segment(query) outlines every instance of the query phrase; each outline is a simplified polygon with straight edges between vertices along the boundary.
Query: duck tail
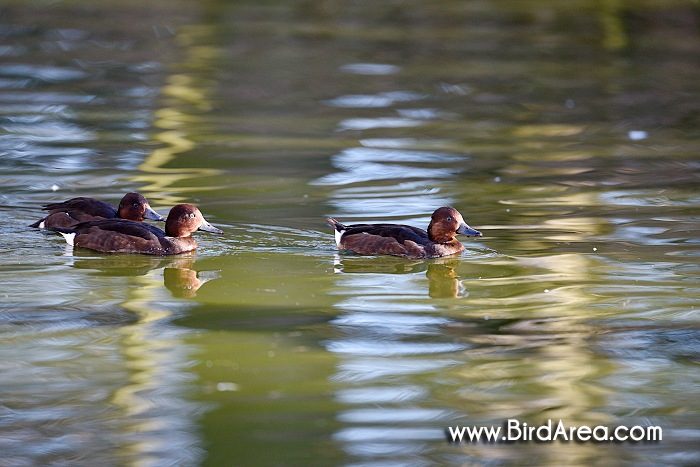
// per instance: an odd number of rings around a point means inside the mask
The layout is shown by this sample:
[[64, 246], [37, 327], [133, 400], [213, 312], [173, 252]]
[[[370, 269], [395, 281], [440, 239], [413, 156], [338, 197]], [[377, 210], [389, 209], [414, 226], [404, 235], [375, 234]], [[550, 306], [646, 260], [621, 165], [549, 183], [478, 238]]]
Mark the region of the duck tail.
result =
[[337, 246], [342, 249], [341, 244], [342, 246], [342, 239], [343, 235], [347, 229], [347, 227], [330, 216], [327, 220], [328, 224], [332, 226], [335, 230], [334, 235]]
[[76, 232], [69, 230], [71, 229], [60, 228], [56, 228], [52, 230], [54, 230], [61, 234], [65, 240], [67, 244], [71, 246], [75, 246], [75, 242]]

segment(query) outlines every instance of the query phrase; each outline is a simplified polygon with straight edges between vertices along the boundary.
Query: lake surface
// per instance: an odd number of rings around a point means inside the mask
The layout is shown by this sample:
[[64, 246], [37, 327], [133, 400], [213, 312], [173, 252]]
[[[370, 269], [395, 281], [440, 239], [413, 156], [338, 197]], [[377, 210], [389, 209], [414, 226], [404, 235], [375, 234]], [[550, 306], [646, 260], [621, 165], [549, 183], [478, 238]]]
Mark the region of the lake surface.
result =
[[[0, 285], [0, 465], [341, 465], [345, 466], [512, 465], [690, 465], [700, 463], [700, 166], [699, 9], [691, 2], [550, 1], [262, 2], [188, 1], [112, 2], [11, 0], [0, 7], [0, 203], [3, 238]], [[197, 233], [198, 252], [170, 258], [101, 254], [68, 247], [58, 235], [26, 227], [42, 215], [41, 205], [78, 196], [93, 196], [115, 203], [128, 191], [140, 191], [162, 215], [175, 203], [193, 202], [224, 235]], [[346, 222], [401, 222], [425, 228], [433, 209], [452, 204], [485, 237], [464, 240], [468, 250], [454, 257], [424, 261], [338, 253], [326, 216]], [[508, 419], [533, 427], [560, 421], [567, 427], [661, 427], [664, 439], [656, 442], [447, 442], [448, 427], [504, 427]]]

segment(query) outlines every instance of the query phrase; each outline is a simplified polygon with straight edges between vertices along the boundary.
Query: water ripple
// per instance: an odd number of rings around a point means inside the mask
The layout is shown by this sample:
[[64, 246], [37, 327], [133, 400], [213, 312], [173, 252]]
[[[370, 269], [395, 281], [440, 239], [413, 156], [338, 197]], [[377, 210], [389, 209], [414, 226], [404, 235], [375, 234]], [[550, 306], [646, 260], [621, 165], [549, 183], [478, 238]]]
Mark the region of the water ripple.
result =
[[341, 131], [352, 130], [364, 130], [388, 128], [406, 128], [419, 126], [425, 124], [427, 121], [413, 118], [399, 117], [379, 117], [377, 118], [354, 118], [343, 120], [338, 124], [338, 129]]
[[348, 423], [425, 423], [434, 420], [439, 420], [447, 418], [451, 412], [447, 410], [419, 408], [418, 407], [400, 408], [375, 407], [373, 408], [357, 408], [341, 411], [338, 415], [338, 420]]
[[371, 181], [385, 180], [418, 179], [441, 179], [453, 177], [457, 173], [455, 169], [404, 165], [396, 162], [417, 163], [430, 163], [441, 164], [454, 162], [465, 159], [464, 157], [443, 153], [433, 153], [425, 151], [404, 151], [387, 149], [367, 148], [349, 148], [332, 157], [333, 166], [343, 171], [322, 176], [310, 183], [317, 185], [346, 185]]
[[395, 65], [388, 64], [368, 63], [353, 63], [340, 66], [340, 70], [347, 73], [362, 75], [391, 75], [399, 72], [401, 68]]
[[65, 122], [34, 122], [30, 125], [21, 123], [9, 124], [5, 124], [1, 126], [2, 130], [12, 134], [22, 135], [23, 141], [52, 142], [83, 142], [97, 139], [95, 133], [77, 125]]
[[418, 342], [386, 341], [368, 340], [360, 338], [356, 338], [328, 342], [325, 347], [329, 352], [366, 356], [393, 356], [416, 355], [434, 354], [456, 352], [467, 349], [467, 346], [463, 344], [432, 342]]
[[11, 103], [22, 102], [40, 105], [47, 102], [53, 105], [60, 104], [79, 104], [88, 103], [96, 100], [96, 96], [88, 94], [84, 95], [72, 94], [53, 92], [32, 92], [24, 91], [20, 93], [4, 93], [0, 94], [0, 102], [6, 102]]
[[372, 381], [382, 381], [388, 378], [424, 374], [441, 371], [460, 364], [457, 360], [436, 357], [426, 358], [415, 358], [399, 357], [387, 358], [376, 356], [359, 356], [357, 357], [339, 362], [337, 370], [331, 380], [359, 383], [366, 383]]
[[334, 165], [342, 168], [346, 165], [353, 165], [365, 162], [401, 162], [424, 163], [433, 163], [437, 164], [464, 161], [466, 157], [462, 155], [429, 151], [403, 150], [399, 150], [357, 147], [359, 148], [349, 148], [336, 155], [332, 156], [331, 160]]
[[363, 331], [371, 334], [376, 333], [387, 335], [437, 335], [441, 333], [438, 330], [440, 327], [449, 323], [448, 319], [436, 316], [418, 314], [365, 312], [355, 312], [342, 315], [331, 322], [338, 326], [364, 328]]
[[345, 442], [382, 441], [398, 441], [413, 440], [444, 439], [444, 434], [443, 430], [431, 428], [397, 427], [393, 426], [389, 427], [376, 426], [378, 427], [353, 427], [342, 429], [334, 434], [334, 439]]
[[414, 401], [419, 401], [427, 396], [428, 390], [424, 387], [409, 385], [404, 386], [396, 385], [390, 386], [367, 386], [356, 388], [342, 389], [335, 392], [335, 397], [339, 402], [347, 404], [375, 404], [400, 403]]
[[50, 82], [67, 81], [78, 80], [86, 78], [89, 75], [84, 71], [72, 68], [41, 65], [27, 64], [5, 64], [0, 70], [0, 75], [25, 77]]

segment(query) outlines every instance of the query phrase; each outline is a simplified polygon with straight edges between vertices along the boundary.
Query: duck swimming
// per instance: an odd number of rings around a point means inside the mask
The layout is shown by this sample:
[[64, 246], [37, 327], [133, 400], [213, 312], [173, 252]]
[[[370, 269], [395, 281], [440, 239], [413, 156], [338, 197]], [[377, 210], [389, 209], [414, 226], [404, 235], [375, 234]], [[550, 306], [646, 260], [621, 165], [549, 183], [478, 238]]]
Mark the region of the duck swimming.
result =
[[127, 193], [121, 200], [117, 209], [109, 204], [94, 198], [84, 197], [76, 197], [63, 202], [48, 204], [42, 208], [50, 213], [44, 218], [29, 226], [53, 230], [58, 227], [71, 227], [81, 222], [103, 219], [114, 219], [118, 218], [136, 221], [143, 221], [147, 219], [165, 221], [165, 218], [152, 209], [145, 197], [137, 193]]
[[96, 251], [110, 253], [137, 253], [151, 255], [173, 255], [195, 250], [198, 246], [194, 238], [190, 236], [193, 232], [200, 230], [219, 234], [224, 233], [206, 221], [197, 207], [189, 204], [181, 204], [173, 207], [170, 211], [166, 220], [164, 231], [152, 225], [125, 219], [105, 219], [83, 222], [71, 227], [58, 227], [54, 229], [63, 235], [67, 243], [73, 246], [91, 249]]
[[336, 242], [340, 250], [347, 250], [362, 255], [376, 255], [381, 254], [405, 257], [412, 259], [434, 258], [456, 254], [466, 249], [455, 237], [456, 233], [479, 238], [483, 233], [468, 226], [464, 221], [461, 214], [455, 209], [451, 207], [439, 207], [432, 215], [427, 231], [407, 225], [393, 224], [360, 224], [345, 226], [333, 218], [327, 218], [328, 223], [335, 229]]

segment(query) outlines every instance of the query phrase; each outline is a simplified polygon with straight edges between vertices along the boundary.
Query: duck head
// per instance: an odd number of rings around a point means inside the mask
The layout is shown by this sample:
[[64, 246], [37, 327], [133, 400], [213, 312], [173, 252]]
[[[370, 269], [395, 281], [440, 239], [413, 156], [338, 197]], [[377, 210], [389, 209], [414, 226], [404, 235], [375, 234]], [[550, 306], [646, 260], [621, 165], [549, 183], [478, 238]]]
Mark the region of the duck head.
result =
[[152, 209], [145, 197], [137, 193], [127, 193], [121, 200], [118, 207], [118, 216], [121, 218], [136, 221], [142, 221], [146, 219], [150, 219], [160, 221], [165, 221], [165, 218]]
[[473, 237], [478, 237], [483, 236], [481, 232], [472, 228], [465, 223], [461, 214], [454, 208], [446, 206], [436, 209], [431, 217], [431, 221], [428, 227], [428, 235], [431, 240], [438, 243], [447, 243], [453, 240], [456, 234], [461, 234]]
[[190, 236], [194, 231], [201, 230], [222, 235], [223, 231], [213, 226], [205, 220], [198, 208], [190, 204], [181, 204], [173, 207], [170, 211], [166, 220], [165, 231], [168, 236], [177, 237], [185, 237]]

